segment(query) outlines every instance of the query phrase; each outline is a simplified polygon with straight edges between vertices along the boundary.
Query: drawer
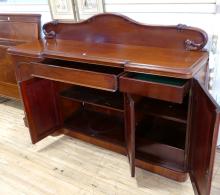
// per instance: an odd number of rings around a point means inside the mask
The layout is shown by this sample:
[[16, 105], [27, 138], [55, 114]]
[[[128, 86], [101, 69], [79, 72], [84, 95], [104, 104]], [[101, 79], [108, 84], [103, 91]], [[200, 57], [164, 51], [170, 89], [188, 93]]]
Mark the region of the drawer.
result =
[[157, 99], [173, 102], [178, 103], [182, 103], [184, 97], [189, 90], [190, 84], [189, 80], [175, 78], [165, 77], [153, 75], [137, 73], [133, 73], [129, 72], [122, 75], [119, 80], [119, 88], [121, 92], [125, 92], [139, 95]]
[[116, 91], [118, 88], [118, 81], [119, 75], [123, 72], [123, 68], [118, 68], [105, 66], [81, 63], [67, 61], [61, 60], [46, 59], [40, 63], [31, 63], [31, 70], [30, 74], [35, 77], [44, 78], [57, 81], [88, 87], [110, 91]]

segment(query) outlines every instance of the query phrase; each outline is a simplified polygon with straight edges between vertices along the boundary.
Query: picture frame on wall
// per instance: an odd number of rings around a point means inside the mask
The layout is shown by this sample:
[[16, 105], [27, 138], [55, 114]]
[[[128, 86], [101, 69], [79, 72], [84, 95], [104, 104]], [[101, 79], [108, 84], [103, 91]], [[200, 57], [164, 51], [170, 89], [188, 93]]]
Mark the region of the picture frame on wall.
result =
[[79, 20], [83, 20], [88, 18], [92, 16], [97, 14], [105, 12], [104, 11], [104, 4], [103, 0], [75, 0], [76, 2], [74, 3], [78, 6], [76, 6], [78, 13], [78, 18]]
[[51, 11], [52, 19], [56, 20], [67, 21], [80, 21], [88, 18], [94, 15], [105, 12], [104, 11], [104, 5], [103, 0], [49, 0], [50, 9]]
[[77, 15], [74, 2], [73, 0], [49, 0], [50, 10], [51, 11], [52, 19], [56, 20], [67, 21], [77, 21]]

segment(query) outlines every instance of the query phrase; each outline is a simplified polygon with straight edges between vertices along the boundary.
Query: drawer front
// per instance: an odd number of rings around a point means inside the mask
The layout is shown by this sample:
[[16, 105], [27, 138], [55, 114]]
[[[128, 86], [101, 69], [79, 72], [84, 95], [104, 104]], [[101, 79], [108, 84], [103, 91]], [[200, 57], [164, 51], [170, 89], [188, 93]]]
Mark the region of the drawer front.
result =
[[31, 68], [30, 73], [33, 77], [45, 78], [46, 79], [58, 81], [77, 85], [88, 87], [105, 90], [110, 91], [116, 91], [118, 87], [117, 75], [90, 71], [71, 68], [62, 67], [51, 65], [47, 65], [39, 63], [32, 63], [30, 64]]
[[121, 92], [131, 93], [134, 94], [148, 97], [177, 103], [182, 103], [184, 97], [187, 92], [188, 92], [189, 88], [189, 83], [187, 80], [183, 85], [179, 86], [155, 82], [143, 80], [134, 79], [129, 77], [129, 73], [125, 73], [127, 74], [122, 75], [119, 80], [119, 88]]

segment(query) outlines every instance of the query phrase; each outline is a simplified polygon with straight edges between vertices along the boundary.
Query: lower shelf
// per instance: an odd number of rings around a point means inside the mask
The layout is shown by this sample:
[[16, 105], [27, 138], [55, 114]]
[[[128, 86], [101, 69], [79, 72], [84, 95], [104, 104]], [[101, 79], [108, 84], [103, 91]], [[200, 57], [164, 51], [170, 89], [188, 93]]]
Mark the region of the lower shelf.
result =
[[137, 124], [136, 132], [136, 136], [139, 140], [138, 146], [141, 146], [143, 140], [151, 140], [159, 143], [168, 145], [176, 148], [183, 149], [185, 148], [186, 125], [186, 124], [181, 123], [160, 118], [156, 117], [149, 116], [147, 117], [146, 117], [141, 121]]
[[147, 161], [140, 156], [138, 155], [135, 160], [135, 166], [160, 175], [176, 181], [181, 182], [185, 182], [188, 178], [188, 173], [187, 171], [183, 171], [167, 168], [169, 167], [164, 167], [159, 164], [154, 163], [156, 162]]
[[184, 169], [184, 150], [172, 147], [167, 145], [149, 141], [145, 141], [145, 146], [141, 148], [138, 148], [136, 152], [136, 158], [148, 162], [158, 165], [162, 167], [167, 167], [165, 168], [171, 169], [175, 171], [183, 171]]
[[126, 154], [125, 144], [123, 120], [118, 117], [109, 116], [109, 115], [93, 111], [85, 110], [82, 109], [77, 112], [70, 118], [66, 121], [65, 120], [64, 129], [64, 134], [69, 135], [71, 136], [82, 140], [105, 148], [122, 154]]
[[[157, 125], [153, 125], [155, 128], [146, 128], [146, 122], [145, 122], [138, 126], [136, 134], [136, 150], [135, 165], [146, 170], [156, 173], [171, 179], [181, 182], [185, 181], [187, 178], [187, 173], [184, 168], [184, 147], [183, 142], [171, 142], [171, 140], [175, 139], [177, 135], [182, 139], [185, 139], [184, 135], [183, 137], [185, 125], [181, 123], [173, 124], [173, 121], [168, 121], [172, 124], [167, 124], [167, 127], [163, 121], [158, 121], [164, 128], [164, 130]], [[81, 140], [124, 155], [127, 155], [124, 132], [123, 118], [118, 117], [94, 111], [84, 109], [80, 109], [72, 115], [69, 119], [65, 121], [63, 134], [67, 135]], [[163, 136], [166, 134], [159, 132], [163, 130], [166, 132], [169, 137], [173, 132], [172, 139], [167, 139]], [[178, 127], [176, 132], [174, 129], [177, 127]], [[153, 121], [149, 119], [145, 121]], [[166, 128], [170, 126], [170, 130]]]
[[144, 120], [138, 124], [136, 134], [136, 158], [144, 162], [152, 163], [158, 166], [173, 170], [179, 172], [183, 172], [185, 168], [185, 150], [184, 152], [185, 144], [186, 126], [185, 124], [172, 121], [160, 118], [154, 117], [149, 117]]

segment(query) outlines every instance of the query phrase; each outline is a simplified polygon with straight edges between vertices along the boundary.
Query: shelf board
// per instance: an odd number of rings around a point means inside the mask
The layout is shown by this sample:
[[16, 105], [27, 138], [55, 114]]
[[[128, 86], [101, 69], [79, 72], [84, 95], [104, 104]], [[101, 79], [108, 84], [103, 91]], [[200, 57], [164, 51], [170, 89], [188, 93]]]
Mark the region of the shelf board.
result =
[[144, 119], [144, 121], [140, 123], [137, 127], [136, 134], [136, 158], [143, 161], [151, 162], [160, 166], [175, 170], [176, 171], [184, 171], [184, 157], [185, 153], [184, 151], [185, 145], [186, 125], [181, 123], [176, 122], [160, 118], [150, 117]]
[[161, 160], [150, 155], [146, 155], [145, 153], [136, 152], [135, 163], [136, 166], [143, 169], [150, 171], [168, 178], [171, 179], [175, 180], [179, 182], [184, 182], [187, 180], [188, 176], [187, 169], [186, 171], [183, 164], [181, 164], [173, 163], [169, 161], [161, 161]]
[[69, 119], [65, 121], [64, 126], [65, 131], [66, 129], [66, 133], [64, 132], [66, 134], [88, 142], [108, 149], [125, 154], [126, 150], [125, 149], [125, 144], [124, 129], [123, 120], [118, 117], [110, 116], [109, 115], [97, 112], [86, 110], [81, 109], [72, 115]]
[[109, 109], [115, 110], [120, 112], [124, 112], [123, 98], [123, 94], [116, 92], [114, 93], [100, 90], [83, 87], [75, 86], [65, 90], [60, 93], [61, 97], [67, 98], [75, 101], [82, 102], [93, 105]]
[[137, 142], [142, 142], [142, 146], [137, 146], [136, 151], [136, 158], [141, 159], [145, 161], [148, 161], [153, 162], [160, 165], [161, 166], [169, 168], [172, 168], [179, 171], [184, 169], [184, 150], [179, 148], [174, 147], [169, 145], [145, 139], [144, 141], [140, 139], [136, 139]]
[[137, 126], [136, 131], [136, 135], [137, 139], [139, 139], [137, 147], [141, 147], [144, 143], [144, 139], [159, 143], [168, 145], [177, 148], [182, 149], [186, 148], [185, 147], [186, 125], [181, 123], [176, 122], [160, 118], [157, 118], [149, 116], [144, 118]]
[[158, 117], [169, 120], [175, 121], [177, 122], [186, 124], [187, 122], [187, 105], [168, 102], [157, 100], [149, 98], [144, 98], [140, 104], [139, 103], [140, 111], [145, 114], [153, 116]]

